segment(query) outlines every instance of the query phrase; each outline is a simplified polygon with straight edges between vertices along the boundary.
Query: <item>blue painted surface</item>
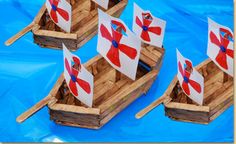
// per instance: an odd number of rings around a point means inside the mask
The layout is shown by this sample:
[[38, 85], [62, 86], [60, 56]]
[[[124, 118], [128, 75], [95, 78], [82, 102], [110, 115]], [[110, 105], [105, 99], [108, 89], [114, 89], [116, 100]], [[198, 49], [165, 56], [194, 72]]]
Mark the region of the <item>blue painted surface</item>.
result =
[[[0, 0], [0, 26], [1, 30], [0, 43], [0, 110], [0, 141], [7, 142], [11, 141], [26, 142], [32, 141], [43, 142], [54, 141], [77, 142], [91, 142], [95, 141], [104, 142], [142, 142], [146, 141], [151, 142], [233, 142], [233, 105], [220, 116], [208, 125], [197, 124], [173, 121], [164, 115], [164, 107], [160, 106], [156, 108], [141, 120], [136, 120], [134, 116], [137, 112], [162, 95], [177, 72], [176, 63], [176, 47], [180, 50], [183, 55], [192, 60], [194, 66], [207, 58], [206, 52], [207, 46], [207, 17], [213, 18], [212, 19], [233, 29], [233, 1], [231, 0], [164, 0], [129, 0], [128, 4], [120, 18], [131, 28], [132, 20], [133, 3], [134, 1], [144, 9], [148, 9], [155, 15], [167, 21], [166, 34], [164, 40], [164, 44], [166, 51], [160, 73], [157, 79], [146, 96], [142, 96], [124, 110], [103, 127], [99, 130], [93, 130], [69, 127], [58, 125], [49, 120], [49, 116], [47, 107], [44, 108], [25, 122], [21, 124], [16, 123], [15, 119], [20, 114], [47, 95], [63, 70], [63, 66], [62, 51], [49, 49], [41, 48], [33, 43], [32, 33], [29, 33], [15, 43], [10, 47], [3, 46], [4, 41], [30, 23], [40, 8], [44, 1], [40, 0], [29, 1], [25, 0]], [[96, 49], [97, 35], [75, 53], [85, 62], [97, 54]]]

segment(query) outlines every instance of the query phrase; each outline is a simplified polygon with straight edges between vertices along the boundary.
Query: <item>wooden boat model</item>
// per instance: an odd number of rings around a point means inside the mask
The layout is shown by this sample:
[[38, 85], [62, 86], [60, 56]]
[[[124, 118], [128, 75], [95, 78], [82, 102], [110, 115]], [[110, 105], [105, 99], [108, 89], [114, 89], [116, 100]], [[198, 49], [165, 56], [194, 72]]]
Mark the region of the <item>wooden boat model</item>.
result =
[[202, 106], [198, 105], [194, 102], [188, 97], [183, 92], [179, 85], [177, 78], [176, 77], [167, 90], [166, 95], [169, 100], [164, 102], [166, 116], [176, 120], [192, 122], [208, 124], [216, 118], [228, 108], [233, 104], [233, 77], [227, 74], [217, 67], [214, 62], [209, 59], [197, 66], [198, 72], [202, 74], [204, 78], [204, 98]]
[[99, 8], [103, 10], [108, 14], [112, 16], [119, 17], [121, 13], [127, 4], [127, 0], [110, 0], [109, 5], [107, 10], [104, 9], [91, 0], [68, 0], [72, 6], [72, 19], [71, 32], [67, 33], [57, 26], [51, 19], [44, 4], [41, 9], [31, 24], [29, 25], [20, 32], [8, 40], [5, 44], [8, 45], [12, 44], [15, 41], [26, 33], [32, 30], [34, 42], [42, 47], [53, 48], [57, 49], [62, 47], [61, 43], [63, 43], [71, 50], [76, 50], [97, 34], [98, 17], [98, 13], [97, 9]]
[[33, 107], [24, 113], [19, 117], [17, 119], [18, 122], [22, 122], [32, 114], [45, 105], [48, 104], [49, 111], [50, 115], [50, 119], [54, 121], [59, 124], [70, 126], [75, 126], [87, 128], [96, 129], [100, 128], [131, 103], [136, 99], [147, 92], [151, 86], [158, 74], [161, 65], [164, 52], [164, 48], [157, 48], [153, 46], [144, 45], [142, 48], [135, 82], [126, 76], [113, 68], [101, 55], [98, 55], [87, 62], [85, 66], [94, 76], [94, 96], [92, 109], [84, 105], [78, 100], [73, 96], [70, 93], [65, 81], [63, 73], [59, 78], [48, 96]]
[[[149, 51], [148, 49], [153, 47], [143, 48], [143, 53], [140, 59], [141, 64], [139, 64], [137, 74], [136, 80], [134, 81], [130, 79], [113, 68], [109, 64], [104, 58], [99, 55], [95, 57], [86, 63], [86, 67], [94, 76], [94, 95], [93, 104], [92, 108], [89, 108], [79, 102], [77, 99], [70, 95], [67, 85], [63, 82], [63, 75], [59, 78], [60, 80], [53, 89], [56, 90], [51, 93], [52, 98], [48, 105], [50, 113], [50, 119], [54, 121], [59, 124], [71, 126], [75, 126], [96, 129], [101, 127], [105, 124], [112, 118], [136, 99], [148, 91], [155, 79], [159, 71], [161, 64], [162, 60], [162, 56], [164, 52], [162, 48], [154, 49], [153, 50], [156, 54]], [[149, 71], [144, 67], [149, 67], [150, 69]]]
[[163, 96], [158, 99], [146, 108], [139, 112], [135, 117], [140, 118], [150, 111], [155, 107], [162, 103], [164, 104], [165, 110], [165, 115], [172, 119], [181, 121], [198, 123], [207, 124], [214, 120], [216, 118], [228, 108], [233, 104], [233, 77], [232, 77], [224, 72], [211, 60], [207, 59], [196, 67], [196, 69], [204, 78], [204, 93], [203, 106], [199, 105], [192, 100], [184, 93], [179, 84], [179, 82], [176, 76], [166, 91]]

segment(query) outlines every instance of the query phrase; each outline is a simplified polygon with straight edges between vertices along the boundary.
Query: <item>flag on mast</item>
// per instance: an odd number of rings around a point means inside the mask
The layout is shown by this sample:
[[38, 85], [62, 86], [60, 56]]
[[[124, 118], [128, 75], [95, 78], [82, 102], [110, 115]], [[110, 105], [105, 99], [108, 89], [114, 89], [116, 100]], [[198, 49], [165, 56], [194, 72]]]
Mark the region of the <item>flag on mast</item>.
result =
[[155, 17], [152, 15], [150, 11], [145, 11], [140, 8], [136, 3], [134, 3], [133, 22], [133, 27], [132, 27], [135, 34], [144, 42], [158, 47], [162, 47], [164, 36], [166, 24], [166, 21], [163, 20]]
[[93, 97], [93, 75], [85, 69], [85, 68], [81, 63], [81, 61], [79, 57], [73, 54], [68, 50], [64, 44], [63, 45], [64, 63], [64, 76], [67, 84], [71, 93], [79, 100], [83, 103], [90, 107], [92, 107]]
[[100, 10], [98, 11], [99, 15], [98, 34], [98, 36], [97, 51], [116, 69], [135, 81], [136, 76], [137, 68], [140, 55], [141, 46], [141, 42], [128, 28], [121, 20], [116, 18], [112, 17]]
[[69, 32], [70, 32], [71, 28], [71, 19], [72, 9], [70, 3], [69, 3], [65, 0], [46, 0], [46, 7], [49, 15], [54, 23], [64, 30], [64, 31]]
[[219, 24], [208, 18], [208, 45], [207, 54], [216, 65], [223, 71], [232, 76], [233, 76], [233, 61], [234, 57], [233, 40], [233, 32], [227, 27]]
[[204, 85], [204, 79], [202, 75], [196, 71], [192, 64], [192, 62], [188, 59], [182, 56], [182, 54], [177, 50], [177, 64], [178, 72], [177, 76], [181, 87], [182, 87], [184, 93], [194, 101], [199, 104], [202, 105], [203, 103]]

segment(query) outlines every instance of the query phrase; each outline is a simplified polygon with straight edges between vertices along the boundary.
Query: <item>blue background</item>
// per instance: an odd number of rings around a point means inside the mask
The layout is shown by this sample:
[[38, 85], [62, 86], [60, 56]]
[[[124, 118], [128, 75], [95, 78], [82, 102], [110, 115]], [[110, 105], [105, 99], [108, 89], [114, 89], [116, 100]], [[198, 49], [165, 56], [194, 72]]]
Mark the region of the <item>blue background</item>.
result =
[[[174, 77], [177, 71], [176, 66], [176, 48], [178, 48], [183, 55], [192, 60], [195, 66], [207, 58], [206, 52], [207, 46], [207, 16], [221, 24], [228, 26], [233, 30], [233, 0], [135, 0], [136, 3], [144, 9], [149, 9], [154, 15], [167, 21], [166, 33], [164, 40], [164, 44], [166, 51], [163, 64], [159, 75], [155, 82], [146, 96], [142, 96], [120, 113], [107, 124], [99, 130], [92, 130], [80, 128], [69, 127], [58, 125], [49, 120], [48, 107], [44, 108], [22, 124], [18, 124], [15, 120], [17, 116], [29, 108], [47, 95], [63, 70], [62, 51], [49, 49], [45, 48], [41, 48], [33, 43], [32, 33], [27, 34], [8, 48], [3, 44], [8, 38], [29, 24], [33, 19], [44, 2], [44, 0], [0, 0], [0, 95], [0, 141], [6, 142], [13, 141], [23, 142], [34, 141], [49, 142], [47, 141], [84, 142], [91, 142], [95, 141], [104, 142], [142, 142], [146, 141], [151, 142], [233, 142], [233, 105], [220, 116], [208, 125], [197, 124], [174, 121], [165, 116], [163, 105], [156, 108], [146, 116], [140, 120], [135, 119], [134, 115], [140, 110], [162, 95]], [[97, 55], [96, 49], [97, 35], [86, 44], [82, 48], [75, 52], [84, 62]], [[132, 21], [133, 4], [134, 0], [129, 0], [128, 4], [120, 17], [131, 29]]]

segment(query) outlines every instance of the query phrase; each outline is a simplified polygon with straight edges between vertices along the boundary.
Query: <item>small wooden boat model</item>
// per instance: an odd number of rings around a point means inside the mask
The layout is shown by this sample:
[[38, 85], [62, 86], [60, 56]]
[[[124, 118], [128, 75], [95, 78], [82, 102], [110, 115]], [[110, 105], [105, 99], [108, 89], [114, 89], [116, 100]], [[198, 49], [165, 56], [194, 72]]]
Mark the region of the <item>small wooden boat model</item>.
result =
[[76, 50], [88, 41], [97, 34], [98, 16], [97, 8], [103, 9], [107, 13], [118, 18], [127, 4], [127, 0], [109, 0], [108, 10], [106, 10], [91, 0], [68, 0], [72, 7], [72, 13], [71, 32], [67, 33], [55, 24], [51, 19], [49, 15], [44, 4], [41, 9], [31, 24], [29, 25], [20, 32], [8, 40], [5, 44], [8, 45], [12, 44], [15, 41], [26, 33], [32, 30], [34, 42], [42, 47], [53, 48], [57, 49], [62, 47], [61, 43], [63, 43], [71, 50]]
[[228, 28], [215, 22], [208, 18], [209, 29], [208, 27], [208, 45], [207, 54], [209, 58], [200, 64], [194, 69], [191, 61], [185, 58], [177, 51], [178, 74], [171, 83], [168, 88], [162, 96], [147, 107], [142, 110], [136, 114], [136, 118], [140, 118], [149, 112], [154, 108], [163, 102], [165, 109], [165, 115], [175, 120], [198, 123], [207, 124], [215, 119], [228, 108], [233, 104], [233, 60], [233, 40], [232, 42], [233, 35], [232, 31]]
[[186, 121], [191, 122], [202, 123], [207, 124], [216, 118], [228, 108], [233, 104], [233, 77], [232, 77], [224, 72], [214, 64], [214, 62], [208, 59], [196, 67], [199, 73], [203, 74], [204, 80], [204, 96], [203, 105], [201, 106], [192, 101], [187, 95], [183, 93], [183, 92], [176, 77], [168, 88], [165, 95], [168, 100], [164, 101], [165, 111], [165, 115], [175, 120]]
[[180, 86], [177, 76], [175, 77], [165, 92], [163, 96], [162, 96], [147, 107], [138, 113], [137, 112], [136, 118], [140, 118], [157, 106], [163, 102], [165, 109], [165, 115], [172, 119], [181, 121], [198, 123], [207, 124], [214, 120], [216, 118], [228, 108], [233, 104], [233, 77], [227, 74], [217, 67], [214, 62], [209, 59], [196, 66], [196, 70], [203, 75], [204, 79], [204, 94], [203, 105], [199, 105], [189, 98], [183, 91]]

